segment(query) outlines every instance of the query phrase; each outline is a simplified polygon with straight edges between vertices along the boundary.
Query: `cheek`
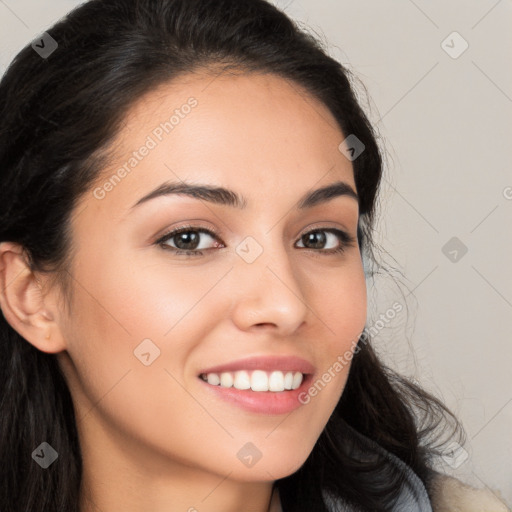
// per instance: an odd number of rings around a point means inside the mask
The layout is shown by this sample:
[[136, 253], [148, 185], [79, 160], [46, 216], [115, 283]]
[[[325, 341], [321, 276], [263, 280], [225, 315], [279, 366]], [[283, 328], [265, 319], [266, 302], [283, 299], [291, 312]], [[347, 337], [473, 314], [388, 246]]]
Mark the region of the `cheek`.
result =
[[[100, 400], [99, 408], [123, 429], [128, 425], [134, 432], [153, 431], [160, 424], [166, 435], [180, 423], [170, 417], [165, 419], [157, 411], [190, 410], [190, 398], [178, 383], [183, 383], [190, 354], [219, 320], [218, 310], [222, 307], [218, 293], [208, 293], [230, 268], [186, 269], [175, 264], [173, 268], [161, 262], [148, 265], [147, 261], [111, 253], [109, 258], [105, 258], [100, 262], [83, 255], [74, 275], [76, 284], [73, 310], [64, 331], [74, 368], [70, 384], [75, 389], [75, 397], [84, 404], [83, 410], [91, 409], [92, 405]], [[162, 422], [155, 422], [159, 416]]]
[[347, 380], [354, 352], [361, 334], [365, 327], [367, 311], [367, 296], [366, 283], [363, 268], [359, 261], [355, 258], [342, 268], [311, 283], [310, 297], [314, 300], [312, 307], [318, 318], [315, 326], [318, 330], [319, 336], [315, 341], [318, 345], [317, 357], [321, 365], [315, 379], [299, 399], [309, 411], [315, 411], [315, 415], [324, 415], [318, 426], [317, 436], [335, 407], [341, 396]]
[[[200, 459], [203, 448], [196, 441], [208, 432], [203, 425], [210, 425], [211, 419], [183, 386], [183, 373], [186, 362], [202, 324], [178, 320], [197, 302], [199, 292], [205, 287], [206, 283], [197, 283], [197, 294], [173, 280], [173, 288], [161, 280], [152, 281], [142, 272], [130, 274], [128, 265], [103, 265], [101, 272], [97, 272], [88, 289], [77, 287], [73, 311], [63, 334], [67, 338], [72, 366], [63, 358], [64, 368], [78, 413], [77, 419], [87, 443], [92, 444], [103, 436], [96, 430], [99, 424], [120, 435], [126, 435], [126, 439], [136, 439], [160, 453], [185, 461], [192, 457]], [[144, 365], [144, 353], [149, 353], [150, 364]], [[137, 349], [145, 339], [144, 352]], [[163, 335], [177, 322], [177, 326], [167, 335]], [[84, 271], [77, 279], [86, 277]]]
[[[102, 273], [101, 280], [96, 275], [97, 293], [112, 312], [116, 319], [131, 335], [133, 339], [153, 338], [167, 341], [173, 333], [201, 326], [197, 323], [198, 311], [202, 311], [200, 318], [206, 323], [215, 316], [205, 310], [205, 303], [210, 309], [216, 306], [220, 291], [214, 288], [230, 268], [228, 264], [195, 266], [193, 262], [187, 267], [185, 261], [171, 263], [160, 257], [157, 262], [148, 265], [143, 256], [134, 258], [130, 261], [125, 258], [122, 264], [112, 263]], [[196, 321], [190, 322], [191, 317]]]
[[331, 346], [333, 350], [344, 350], [351, 346], [351, 342], [358, 339], [365, 326], [367, 314], [367, 293], [365, 277], [362, 266], [356, 262], [350, 268], [344, 269], [339, 276], [331, 276], [325, 279], [322, 287], [317, 289], [316, 294], [319, 302], [318, 307], [322, 313], [321, 317], [326, 325], [326, 330], [331, 336]]

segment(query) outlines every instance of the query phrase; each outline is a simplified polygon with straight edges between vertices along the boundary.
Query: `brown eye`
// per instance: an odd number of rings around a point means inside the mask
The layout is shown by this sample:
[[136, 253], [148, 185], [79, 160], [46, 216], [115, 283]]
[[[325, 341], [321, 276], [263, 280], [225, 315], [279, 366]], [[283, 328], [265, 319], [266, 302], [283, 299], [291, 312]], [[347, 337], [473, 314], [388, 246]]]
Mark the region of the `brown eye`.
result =
[[200, 241], [200, 236], [197, 232], [191, 231], [185, 231], [178, 234], [173, 235], [170, 239], [174, 241], [175, 244], [178, 249], [191, 250], [197, 249]]
[[302, 236], [301, 239], [304, 245], [310, 248], [321, 249], [326, 242], [327, 238], [324, 232], [318, 231], [310, 232]]
[[189, 255], [195, 254], [202, 255], [202, 250], [209, 250], [210, 248], [222, 246], [223, 245], [218, 243], [210, 244], [208, 248], [208, 237], [212, 239], [218, 239], [217, 235], [208, 229], [197, 227], [188, 226], [178, 228], [166, 234], [155, 243], [167, 249], [172, 250], [178, 254], [182, 253], [180, 251]]
[[[344, 251], [348, 247], [354, 245], [356, 239], [347, 233], [337, 229], [330, 228], [328, 229], [316, 229], [304, 234], [300, 239], [305, 248], [310, 249], [315, 249], [325, 253], [330, 254]], [[326, 243], [332, 246], [325, 248]]]

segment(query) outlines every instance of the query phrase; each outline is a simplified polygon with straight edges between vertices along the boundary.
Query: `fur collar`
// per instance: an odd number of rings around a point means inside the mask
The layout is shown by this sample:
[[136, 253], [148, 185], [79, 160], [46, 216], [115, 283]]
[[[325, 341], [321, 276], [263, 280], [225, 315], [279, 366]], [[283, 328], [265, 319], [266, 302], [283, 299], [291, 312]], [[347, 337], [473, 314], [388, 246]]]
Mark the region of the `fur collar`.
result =
[[510, 510], [497, 492], [493, 492], [488, 488], [477, 489], [466, 484], [455, 478], [438, 473], [436, 473], [429, 485], [429, 489], [433, 512], [510, 512]]

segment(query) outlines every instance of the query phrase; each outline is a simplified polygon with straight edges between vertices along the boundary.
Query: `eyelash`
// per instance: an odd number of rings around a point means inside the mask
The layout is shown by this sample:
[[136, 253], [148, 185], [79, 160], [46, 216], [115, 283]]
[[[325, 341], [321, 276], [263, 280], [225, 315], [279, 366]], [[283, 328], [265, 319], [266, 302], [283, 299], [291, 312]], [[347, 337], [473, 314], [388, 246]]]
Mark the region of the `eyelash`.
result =
[[[175, 229], [161, 236], [155, 243], [164, 249], [169, 250], [177, 255], [200, 256], [204, 255], [201, 250], [181, 250], [170, 246], [164, 243], [165, 242], [182, 233], [191, 232], [197, 232], [212, 235], [212, 238], [219, 239], [219, 235], [214, 229], [208, 229], [198, 226], [187, 225]], [[300, 248], [311, 251], [323, 253], [323, 255], [331, 255], [343, 253], [346, 249], [355, 245], [357, 241], [353, 236], [344, 231], [338, 229], [324, 227], [326, 228], [316, 228], [310, 231], [304, 233], [299, 237], [299, 241], [304, 236], [311, 233], [324, 232], [328, 232], [336, 235], [341, 243], [339, 247], [335, 249], [318, 249]], [[214, 249], [212, 248], [206, 251]]]

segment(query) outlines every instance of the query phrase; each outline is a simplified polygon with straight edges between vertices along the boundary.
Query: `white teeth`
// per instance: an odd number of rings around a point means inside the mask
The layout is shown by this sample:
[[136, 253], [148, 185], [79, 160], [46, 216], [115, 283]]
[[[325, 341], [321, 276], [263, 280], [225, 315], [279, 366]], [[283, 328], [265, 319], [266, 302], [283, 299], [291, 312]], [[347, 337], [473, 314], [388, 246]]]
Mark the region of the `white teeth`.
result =
[[220, 379], [219, 375], [214, 373], [211, 373], [207, 375], [207, 382], [212, 385], [219, 385], [220, 383]]
[[282, 372], [280, 371], [273, 371], [270, 376], [269, 381], [269, 388], [273, 391], [284, 391], [285, 387], [284, 386], [284, 376]]
[[269, 380], [267, 375], [265, 371], [260, 370], [256, 370], [252, 372], [251, 379], [251, 389], [254, 391], [268, 391], [269, 387]]
[[222, 387], [226, 387], [228, 388], [233, 386], [233, 376], [231, 373], [227, 372], [223, 372], [220, 376], [220, 384]]
[[240, 390], [245, 390], [250, 389], [257, 392], [269, 391], [274, 392], [296, 389], [302, 384], [303, 376], [302, 372], [286, 372], [278, 371], [266, 372], [262, 370], [254, 370], [251, 374], [245, 370], [234, 372], [223, 372], [219, 374], [214, 373], [202, 374], [201, 378], [210, 384], [228, 388], [233, 387]]
[[287, 372], [284, 378], [284, 386], [286, 390], [290, 390], [292, 389], [293, 381], [293, 373], [291, 372]]
[[300, 372], [296, 372], [293, 377], [292, 389], [296, 389], [301, 385], [303, 378], [302, 374]]
[[235, 373], [234, 382], [233, 386], [237, 389], [241, 390], [245, 390], [250, 388], [251, 386], [251, 377], [250, 377], [248, 372], [246, 371], [239, 371]]

